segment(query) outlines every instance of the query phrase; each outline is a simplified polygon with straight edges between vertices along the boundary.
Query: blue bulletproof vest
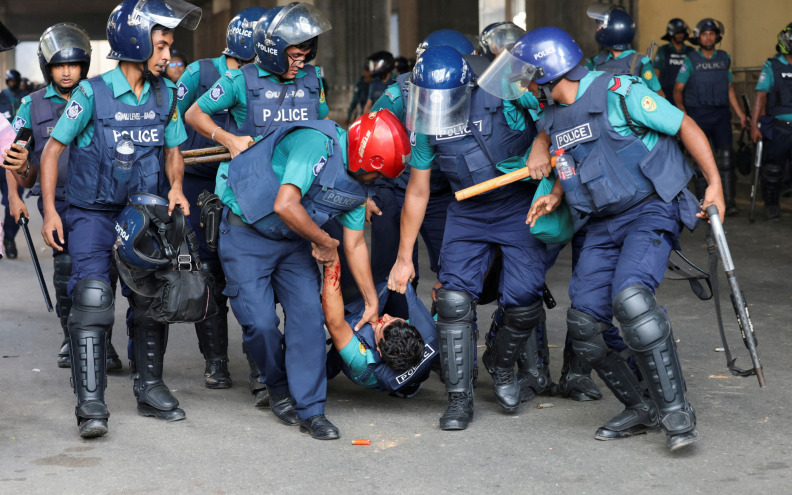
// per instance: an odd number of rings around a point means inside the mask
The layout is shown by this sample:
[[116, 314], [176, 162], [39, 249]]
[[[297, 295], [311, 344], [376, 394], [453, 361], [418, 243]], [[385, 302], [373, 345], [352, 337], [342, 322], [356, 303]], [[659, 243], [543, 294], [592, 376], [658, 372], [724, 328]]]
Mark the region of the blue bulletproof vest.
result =
[[684, 64], [685, 56], [696, 50], [688, 45], [684, 45], [681, 53], [677, 52], [672, 43], [659, 47], [658, 51], [664, 55], [664, 64], [660, 71], [660, 75], [659, 80], [661, 87], [667, 98], [672, 95], [678, 73], [680, 69]]
[[245, 120], [239, 128], [239, 135], [259, 136], [264, 134], [269, 129], [275, 128], [291, 122], [318, 120], [320, 101], [320, 82], [313, 65], [306, 64], [302, 70], [307, 74], [302, 77], [293, 79], [294, 83], [282, 84], [273, 81], [268, 77], [259, 77], [259, 67], [254, 63], [242, 67], [246, 85], [247, 112]]
[[[150, 93], [146, 103], [138, 106], [128, 105], [114, 98], [111, 90], [99, 75], [89, 80], [94, 93], [94, 108], [92, 118], [94, 125], [94, 133], [92, 142], [85, 147], [72, 146], [67, 180], [66, 199], [69, 204], [88, 209], [109, 210], [121, 209], [127, 202], [129, 193], [139, 191], [164, 196], [168, 184], [163, 162], [164, 134], [171, 110], [170, 100], [171, 92], [163, 79], [159, 81], [160, 101], [158, 105], [154, 84], [150, 88]], [[135, 145], [134, 162], [130, 173], [125, 176], [119, 175], [114, 166], [116, 144], [124, 135], [128, 135]], [[66, 108], [67, 118], [72, 111], [79, 113], [82, 109], [71, 104]]]
[[[45, 98], [46, 87], [31, 94], [30, 117], [31, 121], [28, 125], [32, 128], [33, 140], [33, 148], [30, 154], [30, 162], [40, 169], [42, 151], [68, 102], [57, 101], [53, 98]], [[58, 167], [58, 176], [55, 193], [56, 199], [65, 200], [65, 190], [71, 146], [67, 146], [59, 158]], [[36, 196], [41, 196], [40, 175], [39, 174], [34, 185], [29, 194]]]
[[13, 118], [15, 112], [12, 100], [8, 93], [4, 90], [5, 91], [0, 92], [0, 112], [10, 123]]
[[[467, 124], [447, 129], [442, 134], [430, 137], [430, 143], [436, 148], [435, 163], [447, 178], [454, 192], [499, 176], [504, 174], [495, 167], [500, 162], [509, 158], [524, 155], [531, 145], [536, 135], [536, 128], [531, 124], [532, 118], [526, 115], [527, 126], [524, 131], [513, 130], [508, 124], [503, 112], [503, 104], [502, 100], [476, 87], [472, 91], [472, 100], [469, 120]], [[514, 183], [477, 196], [466, 201], [487, 201], [507, 196], [524, 187], [522, 184]]]
[[[221, 75], [216, 68], [211, 59], [203, 59], [199, 62], [199, 83], [196, 98], [204, 94], [220, 79]], [[187, 134], [187, 140], [179, 147], [184, 150], [190, 150], [218, 146], [215, 142], [201, 135], [185, 122], [184, 126]], [[208, 178], [215, 178], [219, 163], [200, 164], [185, 167], [185, 173]], [[235, 133], [236, 127], [227, 109], [210, 116], [213, 122], [224, 130]], [[184, 97], [182, 86], [180, 83], [178, 95], [179, 99]]]
[[[624, 56], [620, 58], [612, 58], [608, 59], [611, 53], [605, 49], [594, 58], [595, 66], [594, 70], [607, 72], [612, 74], [621, 75], [639, 75], [642, 67], [642, 55], [631, 50], [633, 56]], [[631, 66], [634, 69], [630, 71]]]
[[379, 77], [372, 79], [369, 86], [369, 97], [366, 98], [371, 100], [375, 103], [382, 95], [389, 86], [395, 82], [392, 76], [386, 81], [382, 81]]
[[774, 83], [767, 95], [767, 99], [766, 110], [768, 115], [773, 117], [786, 114], [792, 114], [792, 65], [783, 63], [775, 57], [768, 60], [773, 71]]
[[[569, 205], [584, 214], [599, 217], [617, 214], [640, 202], [655, 192], [664, 202], [671, 202], [686, 186], [694, 173], [683, 157], [673, 137], [661, 134], [654, 148], [650, 152], [639, 137], [633, 134], [623, 136], [615, 131], [608, 117], [607, 92], [611, 75], [606, 73], [598, 76], [581, 97], [569, 106], [553, 105], [545, 108], [545, 128], [551, 138], [551, 152], [563, 147], [576, 161], [576, 175], [561, 182]], [[641, 84], [636, 79], [633, 84]]]
[[[398, 373], [393, 370], [382, 360], [381, 355], [377, 352], [374, 331], [371, 324], [366, 324], [355, 334], [363, 346], [372, 351], [375, 360], [362, 375], [356, 378], [360, 382], [365, 381], [373, 373], [377, 381], [376, 390], [389, 392], [396, 391], [407, 384], [423, 382], [429, 377], [432, 363], [438, 355], [438, 335], [435, 322], [423, 303], [417, 296], [410, 283], [405, 294], [408, 307], [410, 324], [416, 328], [425, 342], [423, 361], [411, 369]], [[361, 319], [364, 308], [358, 310], [344, 317], [351, 327]], [[379, 307], [384, 307], [383, 295], [388, 296], [387, 286], [384, 286], [379, 292], [381, 302]], [[343, 368], [346, 375], [351, 377], [351, 372], [344, 363]]]
[[232, 190], [246, 220], [265, 236], [272, 239], [295, 239], [300, 237], [288, 228], [274, 211], [274, 202], [281, 184], [270, 163], [276, 146], [288, 133], [301, 128], [315, 129], [334, 141], [328, 159], [314, 165], [315, 178], [312, 185], [302, 198], [301, 203], [314, 222], [320, 226], [342, 213], [353, 210], [366, 202], [367, 188], [347, 172], [336, 130], [337, 125], [331, 121], [323, 121], [296, 122], [283, 125], [268, 134], [265, 138], [243, 152], [230, 162], [227, 184]]
[[692, 61], [693, 71], [685, 87], [683, 97], [685, 108], [706, 107], [729, 107], [729, 74], [730, 61], [726, 52], [717, 49], [711, 60], [706, 58], [697, 51], [691, 51], [687, 56]]

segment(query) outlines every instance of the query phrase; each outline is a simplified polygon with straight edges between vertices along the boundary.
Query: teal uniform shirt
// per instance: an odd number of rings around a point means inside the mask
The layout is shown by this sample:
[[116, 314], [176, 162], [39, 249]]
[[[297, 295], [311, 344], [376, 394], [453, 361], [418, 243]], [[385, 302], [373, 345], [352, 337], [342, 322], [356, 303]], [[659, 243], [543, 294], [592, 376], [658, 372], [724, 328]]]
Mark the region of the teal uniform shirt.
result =
[[384, 109], [390, 110], [399, 120], [403, 120], [405, 112], [404, 104], [402, 98], [401, 90], [397, 82], [389, 86], [373, 105], [371, 109], [372, 112]]
[[[182, 99], [176, 101], [180, 113], [184, 114], [189, 108], [201, 95], [198, 94], [200, 78], [200, 65], [199, 61], [195, 61], [187, 66], [187, 67], [177, 83], [184, 86]], [[227, 55], [221, 55], [221, 56], [211, 59], [212, 63], [217, 70], [221, 77], [229, 70], [227, 63]]]
[[[694, 70], [693, 64], [688, 56], [685, 56], [682, 68], [681, 67], [676, 79], [676, 82], [680, 82], [686, 85]], [[731, 57], [727, 52], [727, 55], [729, 61], [729, 69], [728, 74], [729, 82], [732, 83], [733, 81], [733, 76], [731, 68]], [[714, 50], [711, 58], [714, 58], [719, 50]], [[704, 56], [701, 50], [699, 48], [698, 53]]]
[[[92, 141], [94, 133], [93, 113], [94, 107], [93, 89], [88, 81], [82, 81], [79, 86], [79, 90], [72, 91], [71, 101], [79, 103], [83, 109], [75, 119], [67, 118], [66, 111], [61, 117], [52, 132], [51, 136], [61, 143], [67, 145], [71, 144], [75, 140], [78, 147], [84, 147]], [[148, 81], [144, 82], [140, 98], [138, 99], [120, 68], [116, 68], [100, 75], [112, 92], [115, 98], [126, 105], [139, 106], [146, 103], [151, 94], [151, 87]], [[166, 125], [164, 135], [165, 148], [176, 148], [188, 138], [178, 109], [176, 109], [172, 118]], [[173, 82], [165, 78], [161, 79], [169, 89], [175, 90], [176, 86]], [[174, 91], [168, 91], [169, 105], [173, 105]]]
[[[30, 109], [32, 102], [31, 96], [27, 95], [22, 99], [20, 107], [13, 122], [14, 126], [17, 131], [22, 128], [33, 129], [30, 120]], [[52, 83], [47, 86], [45, 91], [44, 98], [49, 99], [54, 99], [55, 102], [62, 103], [67, 103], [68, 101], [60, 95]]]
[[[286, 135], [276, 146], [270, 163], [281, 184], [292, 184], [299, 188], [303, 196], [307, 192], [315, 178], [313, 166], [323, 160], [328, 160], [328, 150], [332, 145], [332, 140], [320, 132], [313, 129], [304, 128], [295, 130]], [[231, 188], [227, 187], [227, 182], [229, 162], [223, 162], [218, 169], [215, 192], [231, 211], [244, 219], [241, 209]], [[365, 205], [363, 204], [355, 209], [344, 213], [336, 217], [344, 227], [358, 231], [363, 230], [365, 217]], [[347, 165], [347, 132], [337, 127], [337, 135], [343, 155], [344, 164]]]
[[[775, 84], [773, 71], [769, 61], [766, 61], [763, 65], [755, 90], [769, 93], [774, 85]], [[777, 54], [775, 58], [781, 62], [784, 65], [790, 66], [790, 72], [792, 69], [784, 54]], [[774, 118], [784, 121], [792, 121], [792, 114], [785, 114], [776, 116]]]
[[[227, 109], [235, 120], [237, 126], [241, 126], [247, 116], [247, 90], [244, 75], [240, 69], [230, 69], [220, 78], [212, 89], [219, 85], [222, 89], [221, 95], [216, 101], [210, 96], [211, 90], [197, 99], [199, 107], [204, 113], [211, 115]], [[320, 102], [318, 118], [323, 120], [329, 113], [329, 108], [325, 100], [325, 94], [320, 77]], [[280, 84], [294, 84], [293, 79], [283, 82], [275, 75], [257, 66], [260, 77], [265, 77]], [[306, 73], [300, 69], [295, 78], [305, 77]], [[317, 77], [319, 77], [319, 71], [316, 67]]]
[[[661, 89], [660, 83], [654, 72], [652, 62], [648, 57], [642, 56], [640, 61], [641, 69], [640, 73], [644, 83], [653, 91], [656, 92]], [[631, 57], [637, 52], [631, 49], [623, 51], [618, 57], [613, 57], [612, 51], [607, 51], [608, 54], [606, 60], [617, 59], [622, 59], [627, 57]], [[596, 56], [586, 60], [584, 66], [591, 71], [596, 71], [595, 60]]]
[[359, 379], [367, 370], [370, 364], [375, 364], [375, 358], [373, 352], [365, 347], [354, 334], [351, 340], [344, 348], [339, 351], [339, 355], [350, 371], [350, 379], [354, 382], [366, 388], [375, 389], [377, 386], [377, 380], [373, 372], [364, 380]]

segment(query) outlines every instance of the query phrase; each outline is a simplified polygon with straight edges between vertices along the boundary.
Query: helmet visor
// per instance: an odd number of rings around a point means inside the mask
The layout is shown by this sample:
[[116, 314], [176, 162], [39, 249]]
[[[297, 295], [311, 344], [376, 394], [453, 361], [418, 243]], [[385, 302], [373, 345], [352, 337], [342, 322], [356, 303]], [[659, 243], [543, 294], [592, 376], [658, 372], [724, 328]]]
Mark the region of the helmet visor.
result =
[[431, 135], [443, 135], [460, 126], [464, 127], [468, 122], [470, 111], [470, 97], [471, 89], [469, 85], [465, 84], [459, 87], [450, 89], [426, 89], [408, 82], [408, 94], [405, 124], [408, 129], [418, 134]]
[[17, 38], [8, 30], [2, 22], [0, 22], [0, 52], [9, 50], [15, 47], [19, 42]]
[[89, 35], [84, 29], [77, 25], [70, 23], [63, 23], [51, 27], [46, 30], [41, 37], [39, 43], [39, 49], [46, 62], [50, 63], [55, 55], [64, 50], [69, 51], [73, 54], [80, 53], [75, 50], [81, 51], [90, 58], [91, 50]]
[[283, 7], [271, 22], [267, 30], [267, 36], [278, 36], [290, 45], [295, 45], [315, 37], [333, 28], [329, 21], [322, 12], [312, 5], [302, 2], [293, 2]]
[[133, 10], [131, 17], [130, 22], [138, 21], [142, 17], [149, 20], [153, 25], [159, 24], [172, 29], [180, 26], [190, 30], [195, 30], [197, 27], [202, 15], [202, 10], [198, 7], [182, 0], [163, 0], [159, 1], [147, 0], [139, 0]]
[[590, 5], [587, 9], [587, 15], [588, 17], [596, 20], [598, 24], [604, 27], [607, 27], [610, 16], [614, 8], [614, 5], [599, 3], [595, 3]]
[[495, 59], [477, 81], [479, 87], [486, 92], [505, 100], [515, 100], [522, 96], [528, 89], [528, 85], [534, 78], [539, 78], [544, 74], [543, 70], [520, 59], [511, 54], [508, 50], [503, 50]]
[[506, 23], [496, 27], [481, 37], [480, 43], [483, 48], [487, 49], [495, 56], [501, 53], [505, 48], [519, 40], [520, 37], [526, 32], [518, 26], [511, 23]]

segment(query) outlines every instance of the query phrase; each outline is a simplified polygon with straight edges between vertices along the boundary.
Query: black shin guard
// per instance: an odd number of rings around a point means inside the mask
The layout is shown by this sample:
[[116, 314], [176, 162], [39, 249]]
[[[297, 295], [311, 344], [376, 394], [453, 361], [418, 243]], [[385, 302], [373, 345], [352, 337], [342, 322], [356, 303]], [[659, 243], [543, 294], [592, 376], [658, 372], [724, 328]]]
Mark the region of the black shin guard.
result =
[[225, 284], [225, 277], [219, 260], [210, 259], [202, 261], [202, 268], [211, 289], [211, 294], [218, 308], [218, 313], [214, 316], [195, 324], [200, 349], [206, 362], [205, 373], [205, 384], [206, 388], [219, 389], [228, 388], [232, 386], [231, 378], [228, 369], [228, 349], [227, 297], [222, 294]]
[[721, 180], [727, 215], [735, 215], [738, 211], [735, 200], [736, 194], [736, 175], [734, 169], [733, 151], [729, 148], [720, 148], [716, 154], [716, 161]]
[[64, 336], [58, 356], [58, 367], [67, 368], [70, 366], [70, 359], [68, 325], [68, 319], [72, 304], [72, 301], [67, 292], [69, 280], [71, 276], [72, 266], [72, 259], [69, 253], [61, 253], [53, 256], [54, 273], [53, 278], [53, 283], [56, 299], [56, 310], [60, 321]]
[[538, 330], [527, 340], [517, 361], [518, 372], [517, 377], [521, 392], [521, 399], [525, 401], [531, 399], [533, 395], [558, 395], [558, 386], [551, 379], [549, 367], [549, 349], [546, 331], [540, 336]]

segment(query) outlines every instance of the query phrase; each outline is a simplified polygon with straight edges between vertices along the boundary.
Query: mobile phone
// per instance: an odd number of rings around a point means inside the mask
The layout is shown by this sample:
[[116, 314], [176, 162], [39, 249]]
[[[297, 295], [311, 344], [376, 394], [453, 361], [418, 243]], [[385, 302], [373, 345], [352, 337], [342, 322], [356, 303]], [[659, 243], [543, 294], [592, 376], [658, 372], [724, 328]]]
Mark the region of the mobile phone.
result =
[[[22, 127], [18, 132], [14, 139], [13, 143], [19, 144], [26, 147], [32, 136], [32, 131], [30, 128]], [[10, 165], [5, 159], [3, 162], [4, 165]]]

